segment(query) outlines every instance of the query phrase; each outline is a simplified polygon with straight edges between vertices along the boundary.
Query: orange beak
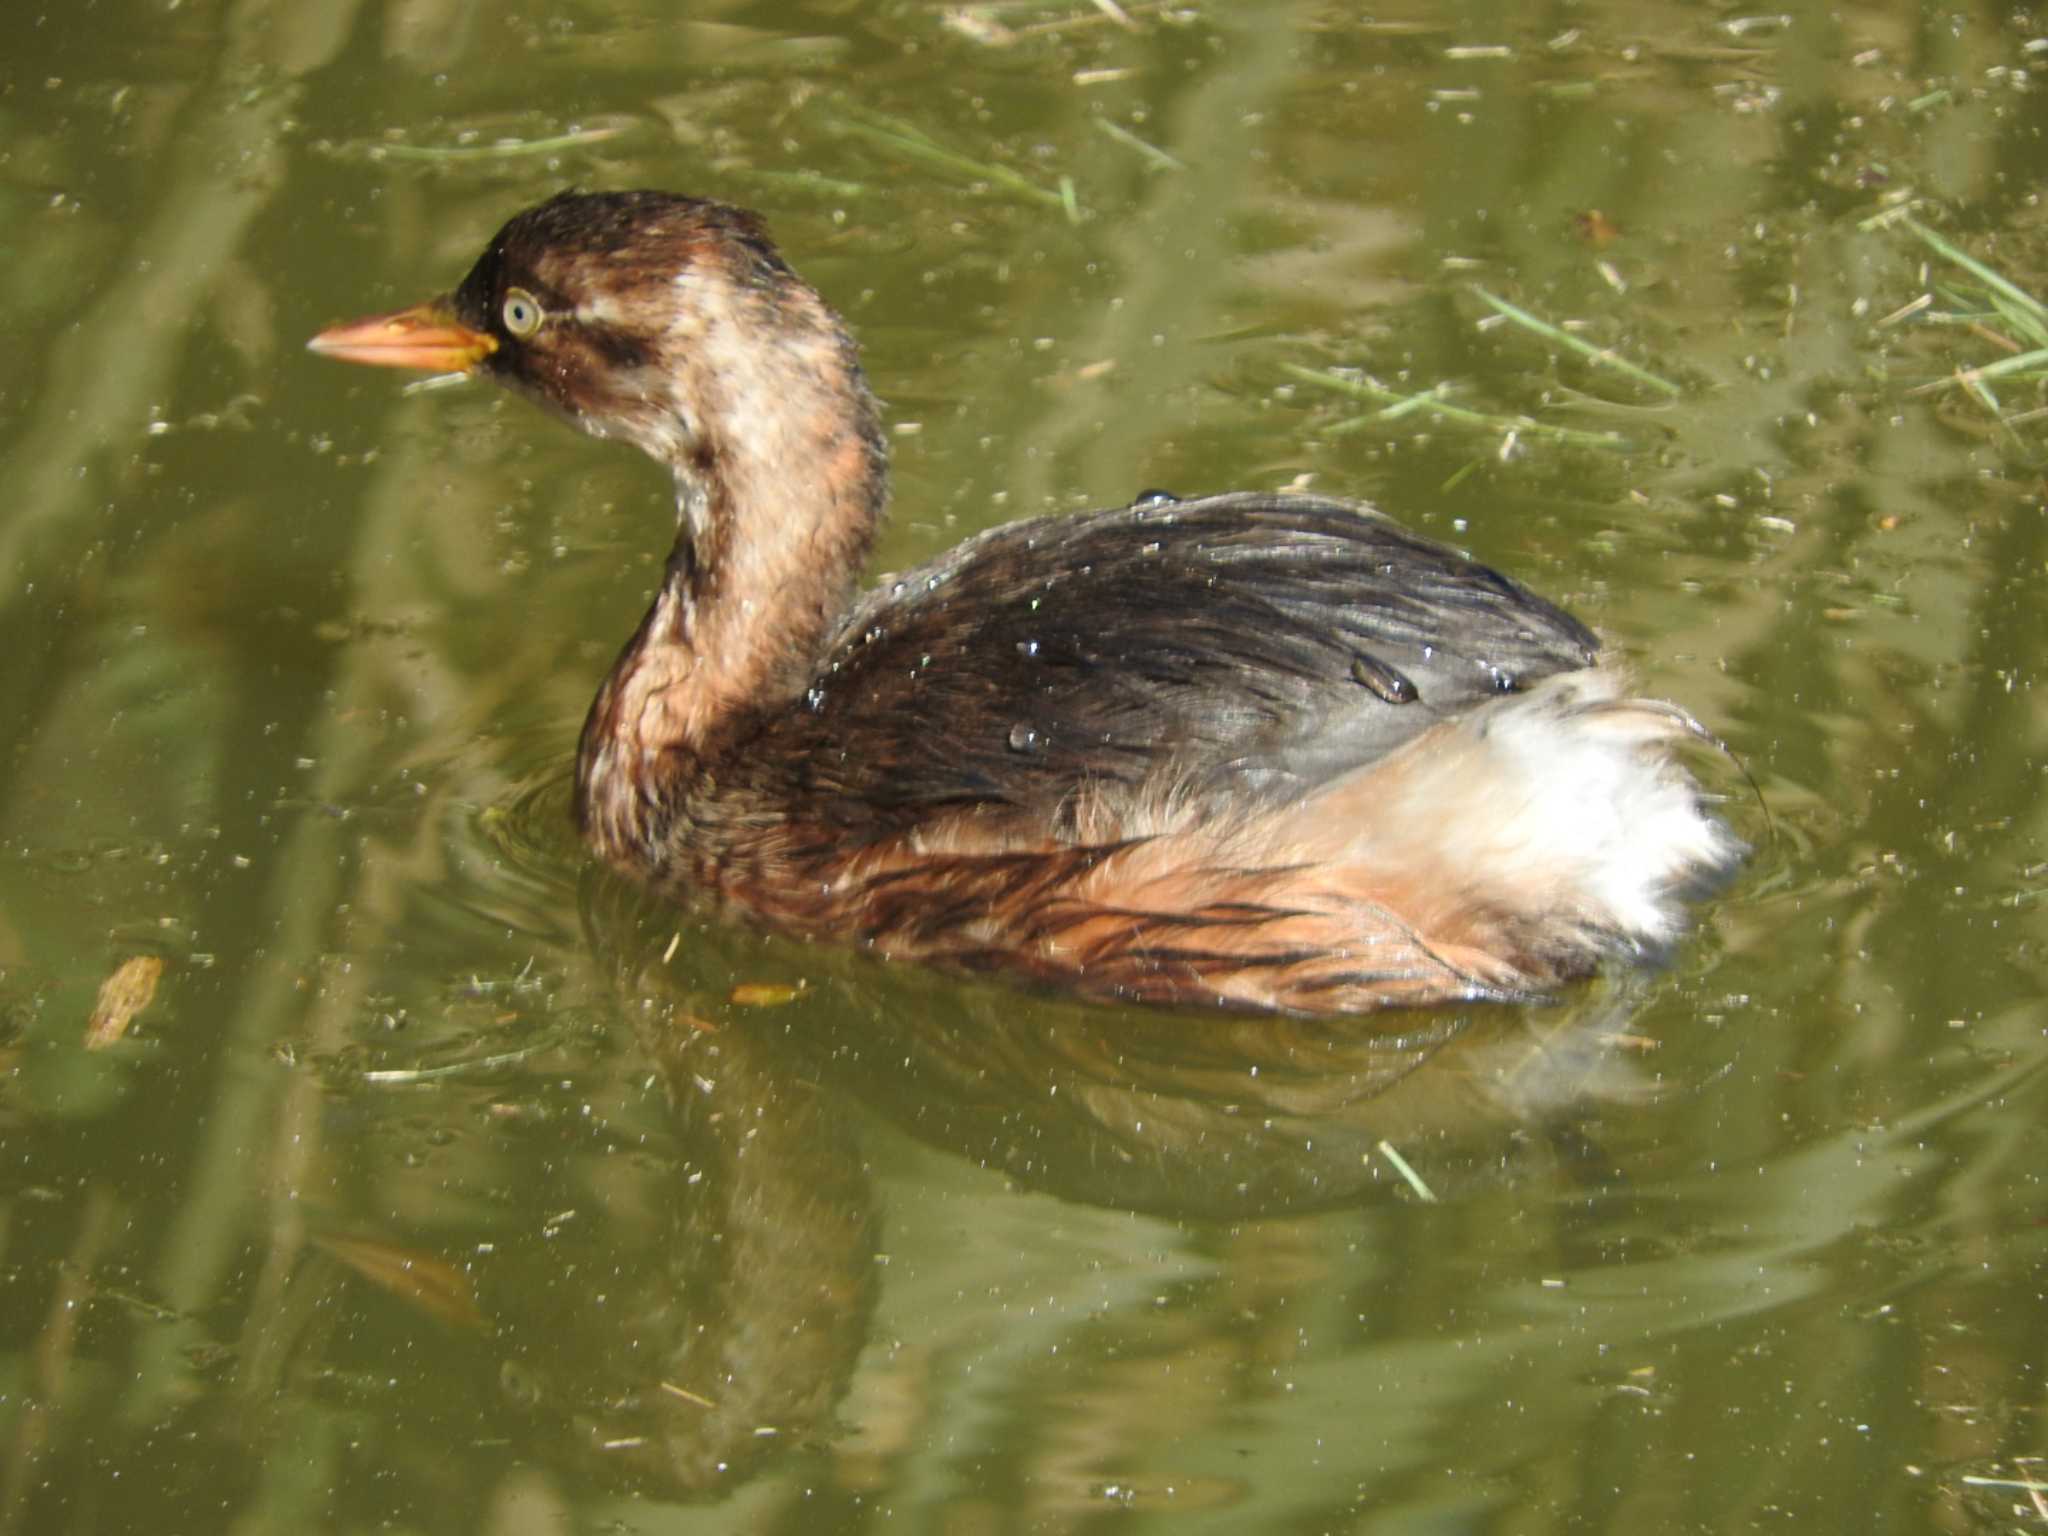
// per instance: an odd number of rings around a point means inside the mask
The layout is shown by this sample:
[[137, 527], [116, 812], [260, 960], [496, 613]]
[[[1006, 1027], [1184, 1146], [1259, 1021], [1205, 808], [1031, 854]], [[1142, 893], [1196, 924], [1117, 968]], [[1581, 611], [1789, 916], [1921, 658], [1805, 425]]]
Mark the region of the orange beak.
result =
[[328, 328], [306, 343], [311, 351], [343, 361], [376, 366], [411, 368], [442, 372], [467, 372], [493, 353], [499, 344], [491, 335], [471, 329], [457, 321], [448, 300], [443, 297], [399, 311]]

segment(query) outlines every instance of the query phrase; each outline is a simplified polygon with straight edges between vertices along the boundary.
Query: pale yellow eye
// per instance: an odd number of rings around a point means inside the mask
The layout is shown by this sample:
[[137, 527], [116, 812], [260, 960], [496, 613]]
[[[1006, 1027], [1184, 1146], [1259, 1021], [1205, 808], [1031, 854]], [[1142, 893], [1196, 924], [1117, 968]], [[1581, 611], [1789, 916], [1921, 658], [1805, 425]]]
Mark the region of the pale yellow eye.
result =
[[501, 312], [505, 329], [516, 338], [528, 338], [539, 329], [545, 317], [545, 312], [536, 298], [524, 289], [514, 288], [507, 292]]

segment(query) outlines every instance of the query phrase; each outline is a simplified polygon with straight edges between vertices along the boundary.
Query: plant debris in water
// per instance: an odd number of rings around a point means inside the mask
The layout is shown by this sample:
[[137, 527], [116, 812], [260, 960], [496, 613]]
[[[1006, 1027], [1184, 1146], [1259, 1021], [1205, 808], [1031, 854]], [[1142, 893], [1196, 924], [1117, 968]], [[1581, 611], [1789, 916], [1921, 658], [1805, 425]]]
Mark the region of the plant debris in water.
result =
[[481, 1329], [485, 1323], [468, 1273], [434, 1254], [378, 1239], [314, 1233], [311, 1240], [318, 1247], [381, 1290], [442, 1321], [469, 1329]]
[[1472, 291], [1501, 317], [1583, 357], [1593, 364], [1610, 368], [1669, 397], [1675, 398], [1683, 393], [1680, 386], [1621, 357], [1610, 348], [1599, 347], [1473, 284]]
[[101, 985], [84, 1037], [84, 1048], [89, 1051], [105, 1050], [124, 1038], [134, 1018], [152, 1003], [163, 968], [163, 961], [159, 956], [144, 954], [132, 956], [121, 964]]
[[1875, 215], [1858, 226], [1863, 229], [1897, 228], [1909, 233], [1945, 262], [1966, 274], [1966, 278], [1932, 284], [1929, 290], [1893, 312], [1883, 323], [1917, 323], [1961, 329], [2003, 352], [2005, 356], [1985, 363], [1956, 367], [1952, 373], [1914, 388], [1912, 395], [1960, 390], [1983, 406], [2005, 429], [2017, 436], [2017, 427], [2048, 415], [2048, 406], [2040, 405], [2021, 411], [2010, 410], [1990, 386], [1996, 381], [2037, 386], [2048, 380], [2048, 304], [2002, 273], [1964, 251], [1902, 208]]
[[908, 158], [978, 182], [1020, 199], [1059, 208], [1071, 223], [1079, 223], [1083, 215], [1071, 177], [1061, 176], [1058, 188], [1048, 188], [1009, 167], [994, 162], [979, 160], [941, 144], [907, 122], [849, 107], [833, 120], [838, 130], [859, 137], [900, 158]]
[[1520, 414], [1497, 413], [1453, 403], [1449, 397], [1452, 386], [1447, 380], [1420, 390], [1397, 390], [1364, 373], [1351, 370], [1316, 370], [1289, 363], [1282, 370], [1299, 381], [1383, 407], [1370, 414], [1346, 418], [1325, 429], [1326, 435], [1337, 436], [1389, 426], [1418, 411], [1427, 419], [1481, 430], [1501, 437], [1504, 457], [1511, 454], [1513, 444], [1523, 438], [1537, 438], [1572, 446], [1625, 450], [1633, 444], [1620, 432], [1568, 428]]
[[730, 992], [729, 1001], [733, 1006], [752, 1007], [772, 1007], [784, 1005], [794, 1000], [803, 989], [800, 985], [760, 982], [748, 982], [735, 985]]

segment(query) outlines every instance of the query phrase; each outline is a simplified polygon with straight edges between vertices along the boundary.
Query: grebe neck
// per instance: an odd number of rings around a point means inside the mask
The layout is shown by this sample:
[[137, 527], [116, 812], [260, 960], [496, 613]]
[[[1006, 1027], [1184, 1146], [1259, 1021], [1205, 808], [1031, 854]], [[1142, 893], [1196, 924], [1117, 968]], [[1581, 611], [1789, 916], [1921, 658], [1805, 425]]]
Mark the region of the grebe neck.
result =
[[578, 752], [577, 805], [586, 831], [606, 853], [641, 855], [658, 839], [663, 789], [694, 774], [745, 736], [760, 713], [790, 706], [802, 692], [864, 564], [886, 499], [886, 457], [876, 406], [845, 328], [817, 295], [777, 262], [741, 274], [702, 267], [677, 277], [677, 305], [638, 399], [580, 423], [597, 435], [626, 437], [673, 470], [678, 493], [677, 535], [655, 601], [592, 704]]

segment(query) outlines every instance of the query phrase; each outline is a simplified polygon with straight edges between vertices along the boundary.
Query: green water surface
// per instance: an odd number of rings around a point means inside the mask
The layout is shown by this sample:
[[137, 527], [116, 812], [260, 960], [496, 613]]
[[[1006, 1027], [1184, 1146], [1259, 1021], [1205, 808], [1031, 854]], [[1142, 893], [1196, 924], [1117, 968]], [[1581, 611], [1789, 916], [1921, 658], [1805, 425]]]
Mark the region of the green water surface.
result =
[[[2026, 294], [2048, 291], [2048, 14], [2006, 7], [1562, 5], [704, 4], [157, 0], [24, 11], [0, 66], [0, 1534], [148, 1532], [2017, 1531], [2043, 1528], [2048, 1255], [2044, 813], [2048, 419], [2036, 372], [1956, 379], [2028, 348]], [[424, 390], [305, 355], [314, 329], [446, 288], [509, 213], [569, 185], [666, 187], [747, 203], [855, 328], [890, 420], [897, 502], [877, 569], [907, 566], [1003, 519], [1175, 492], [1302, 485], [1370, 500], [1561, 598], [1728, 744], [1696, 764], [1756, 852], [1667, 963], [1537, 1008], [1309, 1024], [1080, 1008], [765, 939], [706, 914], [653, 907], [586, 866], [568, 821], [567, 772], [583, 708], [656, 581], [672, 512], [663, 472], [479, 386]], [[136, 955], [162, 962], [155, 998], [111, 1050], [83, 1048], [100, 983]], [[1929, 243], [1906, 218], [2018, 285], [2015, 299]], [[1587, 345], [1525, 328], [1491, 294]]]

